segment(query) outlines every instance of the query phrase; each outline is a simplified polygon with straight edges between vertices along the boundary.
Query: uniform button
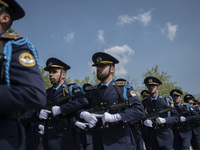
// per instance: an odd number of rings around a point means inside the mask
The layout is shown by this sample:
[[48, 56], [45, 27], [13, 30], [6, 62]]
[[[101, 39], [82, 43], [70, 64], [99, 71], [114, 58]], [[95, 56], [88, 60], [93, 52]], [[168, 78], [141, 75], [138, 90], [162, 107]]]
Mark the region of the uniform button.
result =
[[99, 127], [102, 129], [103, 129], [103, 126]]
[[50, 128], [53, 129], [53, 127]]
[[64, 128], [64, 130], [67, 130], [67, 128]]
[[124, 126], [121, 127], [124, 128]]
[[103, 105], [103, 102], [101, 102], [101, 105]]
[[62, 114], [65, 115], [65, 113]]
[[115, 105], [117, 103], [112, 103]]
[[51, 129], [51, 127], [48, 127], [48, 129]]
[[51, 120], [51, 117], [49, 117], [49, 120]]
[[128, 121], [125, 120], [124, 122], [126, 123]]

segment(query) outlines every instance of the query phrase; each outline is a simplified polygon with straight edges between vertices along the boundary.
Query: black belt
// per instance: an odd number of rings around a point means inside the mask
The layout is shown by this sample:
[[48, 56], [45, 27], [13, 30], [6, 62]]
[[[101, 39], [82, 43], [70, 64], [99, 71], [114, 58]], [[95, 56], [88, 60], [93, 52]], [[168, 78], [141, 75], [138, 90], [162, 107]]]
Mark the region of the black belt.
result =
[[5, 114], [0, 114], [0, 119], [13, 120], [19, 120], [20, 114], [19, 112], [15, 112], [11, 113]]

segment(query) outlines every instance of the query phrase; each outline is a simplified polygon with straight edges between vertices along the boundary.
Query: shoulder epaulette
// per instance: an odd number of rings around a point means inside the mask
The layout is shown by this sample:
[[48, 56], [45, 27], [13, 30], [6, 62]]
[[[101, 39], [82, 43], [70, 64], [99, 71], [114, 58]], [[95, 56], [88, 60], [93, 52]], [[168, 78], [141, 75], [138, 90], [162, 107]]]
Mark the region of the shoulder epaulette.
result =
[[16, 40], [24, 36], [20, 34], [6, 33], [4, 34], [3, 35], [2, 33], [1, 38], [6, 39], [11, 39]]
[[86, 91], [93, 90], [97, 88], [97, 86], [87, 86], [85, 89]]
[[70, 86], [75, 84], [77, 83], [67, 83], [67, 86]]
[[170, 95], [162, 95], [161, 98], [170, 98]]
[[187, 103], [183, 102], [185, 103], [181, 103], [185, 106], [189, 105], [189, 103]]
[[122, 78], [118, 79], [117, 79], [115, 83], [115, 84], [119, 86], [123, 86], [127, 85], [128, 82], [124, 79], [120, 79]]

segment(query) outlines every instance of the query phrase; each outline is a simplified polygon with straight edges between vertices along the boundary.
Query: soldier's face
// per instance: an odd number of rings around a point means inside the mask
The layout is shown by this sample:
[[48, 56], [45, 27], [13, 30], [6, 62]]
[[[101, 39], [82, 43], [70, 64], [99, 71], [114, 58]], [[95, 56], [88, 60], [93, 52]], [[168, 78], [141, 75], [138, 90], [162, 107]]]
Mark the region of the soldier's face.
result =
[[60, 77], [61, 69], [60, 69], [53, 68], [49, 70], [49, 77], [51, 84], [55, 84], [59, 82], [58, 81]]
[[179, 104], [180, 103], [182, 98], [181, 97], [181, 96], [176, 95], [172, 97], [174, 102], [175, 103]]
[[110, 71], [110, 65], [106, 64], [101, 64], [97, 65], [97, 78], [101, 81], [105, 81], [103, 80], [107, 79], [108, 75], [109, 77]]
[[150, 85], [147, 85], [148, 91], [152, 94], [156, 93], [158, 91], [159, 87], [158, 85], [152, 85], [154, 84]]

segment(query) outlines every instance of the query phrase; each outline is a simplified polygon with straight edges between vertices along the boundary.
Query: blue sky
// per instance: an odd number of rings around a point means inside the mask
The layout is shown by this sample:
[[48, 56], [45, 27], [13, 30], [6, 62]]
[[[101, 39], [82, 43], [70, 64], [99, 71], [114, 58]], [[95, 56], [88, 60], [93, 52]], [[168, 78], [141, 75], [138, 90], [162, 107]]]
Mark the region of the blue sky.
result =
[[40, 61], [40, 65], [44, 66], [47, 59], [51, 57], [56, 57], [62, 60], [71, 66], [71, 70], [67, 71], [72, 80], [77, 78], [81, 80], [86, 76], [92, 77], [92, 55], [96, 52], [103, 51], [113, 55], [120, 60], [120, 64], [116, 66], [116, 73], [117, 77], [123, 77], [129, 75], [133, 79], [137, 79], [138, 86], [141, 86], [143, 81], [141, 76], [147, 69], [151, 69], [153, 66], [158, 65], [160, 71], [164, 71], [172, 76], [171, 81], [176, 82], [183, 90], [193, 94], [200, 93], [200, 81], [199, 77], [200, 73], [200, 16], [200, 0], [107, 0], [18, 0], [18, 1], [26, 12], [26, 16], [22, 19], [14, 23], [13, 27], [15, 31], [28, 37], [38, 50]]

